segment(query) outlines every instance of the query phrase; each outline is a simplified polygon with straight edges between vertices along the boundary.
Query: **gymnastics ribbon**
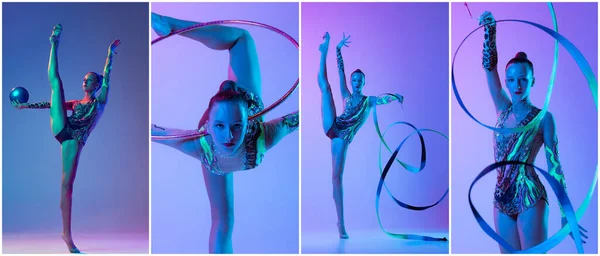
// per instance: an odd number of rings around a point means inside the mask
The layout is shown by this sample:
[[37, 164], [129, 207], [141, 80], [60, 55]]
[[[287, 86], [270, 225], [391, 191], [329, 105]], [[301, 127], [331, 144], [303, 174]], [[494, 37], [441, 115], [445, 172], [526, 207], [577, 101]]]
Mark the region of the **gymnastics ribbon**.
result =
[[[478, 223], [487, 235], [494, 239], [504, 248], [511, 253], [531, 253], [536, 254], [545, 253], [560, 243], [563, 239], [567, 237], [570, 231], [569, 228], [577, 231], [572, 233], [577, 247], [578, 253], [583, 253], [582, 241], [578, 226], [578, 221], [585, 210], [583, 205], [578, 210], [576, 214], [563, 186], [553, 177], [546, 171], [531, 164], [517, 161], [501, 161], [488, 166], [478, 175], [472, 183], [469, 189], [469, 204], [474, 215]], [[485, 221], [478, 212], [472, 203], [471, 194], [472, 189], [476, 182], [484, 176], [499, 167], [509, 165], [515, 165], [517, 164], [524, 165], [536, 169], [544, 176], [557, 196], [559, 202], [566, 216], [568, 224], [558, 232], [547, 240], [527, 250], [516, 250], [496, 233]], [[592, 184], [595, 189], [597, 181], [597, 171]], [[585, 208], [588, 207], [590, 196], [583, 201], [587, 201]]]
[[[442, 133], [431, 129], [418, 129], [413, 124], [406, 122], [397, 122], [390, 124], [382, 135], [379, 127], [377, 115], [377, 105], [374, 106], [373, 112], [374, 122], [377, 133], [380, 139], [379, 156], [379, 167], [381, 175], [378, 184], [375, 203], [377, 219], [380, 227], [384, 233], [394, 238], [415, 240], [432, 241], [447, 241], [446, 237], [440, 238], [410, 234], [405, 234], [393, 233], [386, 231], [381, 222], [379, 211], [379, 204], [382, 188], [384, 187], [395, 203], [402, 207], [410, 210], [421, 211], [432, 207], [438, 204], [447, 196], [449, 190], [448, 187], [439, 200], [432, 204], [424, 206], [415, 206], [404, 203], [394, 197], [385, 184], [385, 179], [394, 161], [395, 160], [407, 170], [411, 172], [417, 173], [424, 169], [426, 165], [426, 149], [424, 139], [421, 132], [434, 132], [448, 139], [448, 137]], [[392, 127], [400, 124], [408, 126], [414, 130], [412, 133], [405, 137], [396, 149], [392, 154], [383, 170], [381, 164], [381, 153], [382, 145], [385, 145], [388, 151], [392, 152], [385, 140], [384, 137], [388, 130]], [[421, 160], [419, 169], [396, 159], [396, 157], [402, 147], [407, 140], [415, 134], [419, 135], [421, 146]], [[381, 95], [388, 95], [394, 97], [401, 104], [401, 97], [395, 94], [386, 93]]]
[[[281, 30], [269, 25], [253, 21], [241, 20], [221, 20], [219, 21], [214, 21], [201, 23], [175, 31], [165, 36], [154, 39], [151, 43], [152, 45], [172, 36], [180, 34], [203, 27], [213, 25], [231, 24], [248, 25], [264, 28], [275, 32], [289, 40], [298, 50], [299, 48], [299, 44], [294, 38]], [[296, 90], [299, 84], [299, 77], [290, 89], [279, 99], [272, 104], [268, 106], [258, 113], [248, 118], [248, 120], [252, 120], [265, 114], [281, 104], [284, 101]], [[178, 138], [188, 138], [201, 137], [208, 134], [204, 131], [192, 131], [189, 133], [178, 135], [156, 136], [150, 136], [155, 140], [164, 140]]]
[[[571, 230], [577, 249], [578, 253], [583, 253], [583, 246], [577, 223], [581, 218], [588, 207], [596, 187], [598, 175], [598, 166], [597, 168], [590, 188], [582, 204], [575, 212], [572, 206], [564, 188], [560, 185], [556, 179], [552, 177], [545, 171], [530, 164], [513, 161], [503, 161], [491, 165], [485, 168], [477, 177], [473, 182], [469, 190], [469, 202], [473, 213], [478, 223], [482, 228], [486, 234], [492, 238], [508, 251], [514, 253], [545, 253], [554, 247], [570, 234]], [[563, 227], [554, 235], [542, 243], [529, 249], [518, 251], [513, 248], [496, 233], [483, 219], [476, 210], [471, 201], [471, 190], [475, 183], [482, 177], [498, 167], [507, 165], [509, 164], [522, 164], [533, 168], [539, 171], [549, 182], [558, 198], [559, 204], [562, 205], [568, 224]], [[467, 114], [471, 118], [481, 125], [492, 130], [505, 133], [518, 132], [525, 131], [539, 124], [547, 109], [555, 78], [558, 55], [558, 45], [560, 42], [574, 59], [584, 75], [585, 76], [597, 109], [598, 109], [597, 96], [597, 81], [589, 64], [581, 52], [568, 40], [556, 31], [536, 23], [522, 20], [500, 20], [495, 23], [506, 22], [515, 22], [524, 23], [535, 27], [545, 32], [551, 36], [556, 40], [555, 45], [554, 63], [548, 92], [544, 108], [532, 122], [524, 127], [508, 129], [501, 129], [485, 125], [472, 116], [466, 108], [459, 95], [454, 76], [454, 63], [459, 50], [462, 45], [471, 34], [486, 25], [480, 26], [465, 37], [455, 52], [453, 61], [451, 74], [453, 91], [460, 106]], [[552, 4], [548, 3], [552, 15], [554, 27], [557, 31], [557, 25], [556, 16]]]

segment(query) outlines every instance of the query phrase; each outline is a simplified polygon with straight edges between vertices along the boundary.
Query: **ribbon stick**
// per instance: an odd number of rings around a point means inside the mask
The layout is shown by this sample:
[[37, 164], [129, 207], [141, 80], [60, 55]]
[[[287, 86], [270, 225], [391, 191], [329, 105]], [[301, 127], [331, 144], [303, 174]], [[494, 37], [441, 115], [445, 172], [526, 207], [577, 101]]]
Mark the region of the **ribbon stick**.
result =
[[[530, 164], [513, 161], [507, 161], [493, 164], [485, 168], [474, 180], [469, 190], [469, 202], [473, 213], [478, 223], [482, 228], [486, 234], [492, 238], [508, 251], [514, 253], [545, 253], [554, 247], [567, 237], [572, 229], [573, 238], [577, 248], [578, 253], [583, 253], [583, 248], [581, 236], [578, 230], [578, 222], [581, 218], [588, 207], [596, 188], [598, 176], [598, 166], [597, 166], [592, 183], [584, 200], [580, 207], [575, 212], [564, 189], [556, 179], [543, 170]], [[509, 164], [518, 164], [525, 165], [538, 171], [547, 179], [556, 195], [566, 215], [568, 224], [561, 229], [554, 235], [544, 242], [530, 249], [518, 251], [513, 248], [505, 241], [490, 227], [476, 210], [471, 201], [471, 191], [474, 185], [481, 177], [497, 168]], [[467, 35], [458, 47], [453, 57], [451, 73], [452, 88], [457, 101], [461, 107], [469, 117], [479, 124], [491, 130], [503, 133], [512, 133], [523, 132], [538, 126], [547, 111], [555, 80], [558, 58], [558, 44], [562, 45], [574, 59], [585, 77], [597, 110], [598, 109], [597, 94], [597, 80], [589, 64], [581, 52], [567, 39], [558, 32], [558, 26], [554, 9], [552, 4], [548, 3], [553, 20], [554, 30], [533, 22], [512, 19], [495, 21], [496, 23], [509, 22], [515, 22], [530, 25], [543, 31], [555, 39], [554, 62], [550, 79], [550, 83], [543, 109], [528, 125], [516, 128], [498, 128], [486, 125], [475, 118], [468, 110], [460, 97], [455, 79], [454, 68], [456, 57], [461, 47], [468, 38], [476, 31], [485, 26], [485, 24], [477, 28]]]

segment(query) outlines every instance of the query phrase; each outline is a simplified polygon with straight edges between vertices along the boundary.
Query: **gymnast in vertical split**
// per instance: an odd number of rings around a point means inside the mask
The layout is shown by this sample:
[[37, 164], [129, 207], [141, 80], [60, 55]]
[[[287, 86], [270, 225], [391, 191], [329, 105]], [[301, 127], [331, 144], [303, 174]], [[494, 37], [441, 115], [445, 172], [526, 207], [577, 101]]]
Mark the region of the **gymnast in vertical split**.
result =
[[[62, 178], [60, 208], [62, 212], [63, 231], [62, 237], [71, 253], [79, 253], [79, 249], [74, 244], [71, 231], [71, 217], [73, 186], [81, 152], [90, 134], [99, 120], [107, 104], [110, 76], [112, 68], [112, 60], [120, 40], [113, 41], [109, 47], [103, 76], [93, 72], [87, 73], [83, 80], [82, 88], [85, 94], [83, 99], [66, 101], [62, 81], [59, 75], [58, 60], [58, 48], [62, 29], [62, 24], [57, 24], [53, 29], [50, 39], [51, 47], [48, 69], [48, 74], [51, 90], [51, 98], [49, 102], [29, 103], [20, 103], [16, 101], [10, 102], [18, 109], [50, 109], [50, 121], [52, 133], [61, 145], [61, 151], [63, 174]], [[72, 111], [71, 115], [67, 116], [67, 111]]]
[[[318, 82], [321, 93], [322, 113], [323, 129], [325, 133], [331, 140], [333, 197], [336, 208], [338, 221], [337, 225], [340, 238], [345, 239], [349, 238], [345, 228], [343, 205], [343, 191], [342, 178], [345, 166], [346, 154], [349, 145], [360, 128], [364, 124], [367, 119], [371, 109], [376, 105], [387, 104], [397, 99], [392, 96], [385, 96], [381, 97], [371, 96], [365, 96], [362, 92], [365, 82], [365, 74], [359, 69], [355, 70], [350, 76], [351, 80], [352, 92], [349, 91], [347, 87], [344, 65], [341, 53], [343, 47], [349, 47], [349, 40], [350, 36], [346, 37], [344, 33], [342, 40], [336, 47], [336, 51], [341, 94], [344, 102], [344, 109], [342, 115], [337, 116], [330, 84], [328, 80], [326, 64], [326, 59], [328, 52], [330, 36], [327, 31], [323, 38], [324, 42], [320, 45], [319, 49], [321, 53], [320, 63], [320, 67], [318, 75]], [[399, 101], [404, 101], [401, 95]]]
[[[233, 253], [232, 236], [234, 221], [233, 182], [233, 172], [252, 169], [260, 164], [266, 152], [277, 144], [282, 138], [299, 128], [299, 112], [297, 111], [265, 123], [261, 117], [249, 121], [248, 118], [264, 109], [261, 97], [262, 84], [257, 52], [254, 40], [248, 31], [240, 28], [217, 25], [210, 25], [186, 32], [180, 35], [199, 42], [213, 50], [228, 50], [230, 58], [228, 79], [221, 83], [216, 94], [212, 97], [203, 116], [200, 120], [197, 131], [166, 128], [152, 124], [151, 131], [152, 136], [172, 136], [172, 139], [158, 139], [154, 141], [174, 148], [199, 160], [202, 164], [203, 175], [210, 203], [212, 221], [209, 242], [209, 253]], [[177, 30], [200, 24], [197, 22], [181, 20], [152, 13], [152, 27], [159, 36], [166, 36]], [[196, 132], [205, 135], [190, 137], [184, 135]]]

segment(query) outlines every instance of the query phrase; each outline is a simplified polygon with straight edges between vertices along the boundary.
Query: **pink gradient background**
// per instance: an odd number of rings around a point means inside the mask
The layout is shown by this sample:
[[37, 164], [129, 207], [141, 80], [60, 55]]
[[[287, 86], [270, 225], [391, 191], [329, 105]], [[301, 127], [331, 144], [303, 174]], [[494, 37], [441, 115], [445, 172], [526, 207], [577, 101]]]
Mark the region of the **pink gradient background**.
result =
[[[561, 46], [555, 85], [549, 109], [555, 117], [559, 140], [560, 158], [566, 177], [569, 195], [576, 209], [580, 205], [589, 188], [597, 162], [597, 114], [586, 80], [570, 55]], [[454, 99], [452, 107], [452, 253], [499, 253], [498, 245], [484, 233], [476, 222], [468, 205], [468, 189], [472, 181], [481, 170], [494, 161], [493, 152], [492, 131], [477, 124], [467, 116]], [[504, 65], [519, 51], [525, 51], [535, 66], [536, 83], [531, 92], [532, 103], [542, 108], [546, 94], [553, 61], [554, 42], [550, 36], [540, 30], [524, 24], [504, 22], [498, 24], [497, 37], [500, 76], [504, 85]], [[463, 46], [455, 64], [455, 73], [461, 97], [473, 115], [488, 125], [495, 125], [496, 118], [481, 64], [483, 33], [481, 28]], [[597, 3], [574, 4], [558, 3], [554, 5], [558, 20], [559, 32], [576, 45], [586, 58], [597, 76], [598, 57], [597, 30]], [[520, 19], [535, 22], [552, 28], [552, 20], [547, 3], [469, 3], [472, 14], [477, 17], [484, 11], [491, 11], [497, 19]], [[493, 193], [496, 174], [489, 174], [474, 187], [473, 197], [474, 205], [493, 228]], [[477, 21], [470, 18], [463, 3], [454, 3], [452, 7], [452, 54], [467, 34], [477, 27]], [[584, 248], [586, 253], [597, 253], [597, 191], [580, 223], [587, 229], [589, 238]], [[544, 183], [549, 193], [550, 212], [549, 217], [549, 235], [553, 234], [560, 228], [560, 214], [556, 199], [544, 179]], [[549, 253], [575, 253], [576, 249], [571, 238], [567, 238]], [[540, 150], [535, 165], [547, 169], [544, 151]]]

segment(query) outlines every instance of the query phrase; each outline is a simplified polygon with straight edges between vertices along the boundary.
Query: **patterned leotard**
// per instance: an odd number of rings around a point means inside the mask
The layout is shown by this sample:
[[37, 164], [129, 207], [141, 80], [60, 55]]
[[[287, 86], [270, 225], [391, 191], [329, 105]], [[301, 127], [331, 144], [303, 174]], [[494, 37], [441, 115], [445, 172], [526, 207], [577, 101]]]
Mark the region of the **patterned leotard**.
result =
[[[514, 217], [533, 206], [540, 200], [548, 201], [546, 191], [534, 169], [520, 165], [507, 165], [497, 169], [497, 183], [494, 196], [494, 205], [500, 211], [512, 217]], [[519, 161], [533, 164], [536, 156], [544, 142], [543, 135], [538, 126], [524, 132], [506, 134], [494, 132], [494, 140], [495, 146], [494, 150], [496, 162], [505, 161]], [[499, 115], [496, 127], [503, 128], [512, 110], [512, 105]], [[525, 118], [520, 122], [519, 126], [527, 125], [540, 111], [540, 109], [533, 107]]]
[[347, 142], [348, 144], [351, 143], [354, 137], [359, 129], [366, 121], [368, 117], [369, 111], [369, 102], [367, 96], [363, 96], [357, 104], [353, 106], [351, 104], [351, 98], [349, 97], [345, 99], [345, 106], [343, 114], [337, 117], [328, 135], [331, 138], [340, 138]]
[[[265, 141], [277, 135], [279, 130], [286, 129], [286, 133], [290, 133], [298, 128], [299, 124], [299, 113], [296, 112], [268, 122], [263, 122], [263, 117], [256, 118], [248, 122], [247, 129], [242, 146], [239, 153], [231, 157], [220, 157], [221, 159], [227, 158], [226, 163], [219, 163], [217, 156], [217, 152], [213, 140], [207, 136], [200, 137], [197, 141], [198, 154], [203, 165], [214, 174], [219, 175], [225, 175], [232, 172], [240, 170], [247, 170], [255, 168], [261, 163], [265, 152], [267, 151]], [[254, 94], [241, 88], [237, 88], [242, 92], [242, 95], [248, 105], [248, 116], [255, 115], [264, 109], [262, 100]], [[206, 123], [199, 129], [200, 132], [207, 131]]]
[[64, 128], [55, 138], [61, 143], [66, 140], [74, 139], [84, 146], [91, 132], [94, 128], [101, 116], [102, 112], [104, 106], [95, 98], [85, 104], [77, 102], [74, 108], [72, 115], [68, 117]]

